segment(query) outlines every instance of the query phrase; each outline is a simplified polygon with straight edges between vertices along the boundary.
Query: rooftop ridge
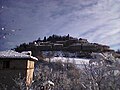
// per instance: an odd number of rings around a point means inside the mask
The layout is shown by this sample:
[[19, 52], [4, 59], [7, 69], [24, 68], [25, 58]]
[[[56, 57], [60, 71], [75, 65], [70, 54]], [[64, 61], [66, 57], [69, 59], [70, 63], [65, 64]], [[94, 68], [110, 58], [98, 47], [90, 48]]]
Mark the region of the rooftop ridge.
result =
[[0, 51], [0, 58], [19, 58], [17, 59], [23, 58], [27, 58], [35, 60], [39, 60], [37, 58], [30, 55], [28, 55], [24, 53], [20, 53], [13, 50], [7, 50], [5, 51]]

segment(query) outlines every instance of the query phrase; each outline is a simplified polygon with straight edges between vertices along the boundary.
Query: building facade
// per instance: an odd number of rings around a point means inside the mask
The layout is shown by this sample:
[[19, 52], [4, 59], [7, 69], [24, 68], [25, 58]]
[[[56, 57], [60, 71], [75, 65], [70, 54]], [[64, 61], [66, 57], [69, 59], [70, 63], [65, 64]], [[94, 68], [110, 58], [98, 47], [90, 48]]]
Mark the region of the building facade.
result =
[[34, 65], [35, 61], [39, 60], [38, 59], [30, 55], [30, 52], [19, 53], [11, 50], [7, 50], [9, 51], [4, 51], [0, 52], [0, 85], [1, 83], [0, 88], [3, 88], [2, 85], [6, 85], [9, 89], [10, 90], [12, 90], [13, 86], [16, 86], [16, 84], [14, 80], [20, 76], [21, 79], [25, 79], [26, 85], [30, 85], [30, 83], [31, 83], [33, 79]]

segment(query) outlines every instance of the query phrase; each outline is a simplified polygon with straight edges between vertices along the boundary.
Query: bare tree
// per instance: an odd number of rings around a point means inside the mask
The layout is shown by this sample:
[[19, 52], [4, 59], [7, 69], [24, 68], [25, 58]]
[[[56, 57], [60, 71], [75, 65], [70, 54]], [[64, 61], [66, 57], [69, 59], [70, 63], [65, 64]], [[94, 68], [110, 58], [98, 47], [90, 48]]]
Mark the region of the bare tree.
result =
[[[68, 62], [66, 63], [61, 62], [63, 61], [51, 62], [47, 64], [49, 65], [40, 64], [36, 66], [35, 74], [34, 75], [34, 79], [30, 86], [23, 85], [25, 84], [24, 80], [16, 79], [15, 80], [15, 81], [18, 87], [19, 85], [19, 90], [27, 90], [25, 89], [32, 90], [120, 90], [120, 64], [119, 59], [116, 59], [108, 55], [106, 58], [101, 58], [103, 57], [98, 58], [89, 64], [84, 64], [84, 68], [80, 69], [76, 68], [77, 67], [73, 64]], [[112, 61], [112, 63], [108, 63], [108, 61]]]
[[85, 66], [84, 70], [81, 71], [81, 75], [80, 80], [81, 78], [81, 84], [85, 90], [120, 90], [120, 68], [119, 70], [120, 66], [120, 63], [118, 63], [118, 59], [117, 61], [114, 57], [114, 61], [111, 65], [111, 63], [107, 63], [109, 59], [110, 60], [113, 59], [113, 58], [112, 58], [108, 56], [107, 55], [106, 59], [102, 58], [97, 58], [96, 62], [93, 62], [88, 65], [85, 65]]

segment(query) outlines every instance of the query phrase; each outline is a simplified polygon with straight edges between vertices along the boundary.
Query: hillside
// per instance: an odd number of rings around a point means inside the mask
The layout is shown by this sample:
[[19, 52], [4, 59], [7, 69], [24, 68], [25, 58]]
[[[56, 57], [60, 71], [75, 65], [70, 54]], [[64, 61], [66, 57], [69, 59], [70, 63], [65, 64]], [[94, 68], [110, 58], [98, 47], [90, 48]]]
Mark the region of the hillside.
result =
[[76, 38], [69, 36], [69, 34], [66, 36], [62, 36], [54, 35], [47, 37], [49, 38], [45, 37], [44, 38], [42, 41], [39, 37], [38, 40], [33, 41], [28, 43], [29, 44], [25, 43], [21, 44], [14, 49], [19, 52], [26, 51], [30, 51], [28, 50], [32, 51], [34, 56], [41, 57], [43, 50], [44, 52], [47, 51], [52, 51], [52, 54], [57, 51], [57, 52], [59, 51], [64, 52], [64, 55], [62, 56], [67, 56], [66, 52], [69, 53], [71, 53], [77, 55], [77, 57], [86, 57], [88, 58], [92, 56], [90, 54], [93, 52], [98, 52], [96, 53], [105, 52], [114, 52], [114, 50], [110, 49], [110, 47], [106, 45], [102, 45], [97, 43], [91, 43], [86, 39], [80, 38]]

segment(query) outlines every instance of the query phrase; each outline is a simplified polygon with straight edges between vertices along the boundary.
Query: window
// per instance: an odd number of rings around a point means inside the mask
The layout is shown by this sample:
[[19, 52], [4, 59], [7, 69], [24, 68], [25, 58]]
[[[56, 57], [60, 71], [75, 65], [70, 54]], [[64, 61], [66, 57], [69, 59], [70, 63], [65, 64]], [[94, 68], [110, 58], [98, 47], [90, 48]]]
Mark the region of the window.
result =
[[6, 69], [10, 67], [10, 61], [3, 61], [3, 69], [5, 69], [6, 67]]

